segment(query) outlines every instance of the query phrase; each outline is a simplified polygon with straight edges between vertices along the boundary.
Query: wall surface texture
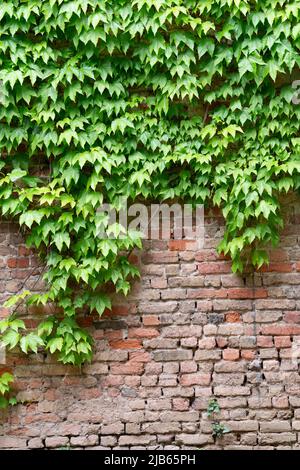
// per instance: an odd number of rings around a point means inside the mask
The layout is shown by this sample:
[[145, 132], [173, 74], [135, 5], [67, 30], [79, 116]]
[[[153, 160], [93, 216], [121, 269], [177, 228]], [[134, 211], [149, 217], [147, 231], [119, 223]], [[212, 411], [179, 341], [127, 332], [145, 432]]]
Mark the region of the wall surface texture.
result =
[[[97, 319], [83, 318], [82, 322], [92, 331], [96, 341], [94, 362], [80, 370], [56, 363], [53, 357], [41, 354], [25, 357], [20, 354], [10, 354], [0, 370], [12, 370], [16, 376], [15, 388], [20, 404], [0, 415], [0, 449], [72, 448], [119, 449], [137, 448], [160, 449], [200, 449], [247, 449], [300, 448], [300, 380], [297, 357], [300, 353], [300, 205], [292, 199], [286, 203], [287, 221], [280, 246], [272, 251], [270, 266], [261, 272], [240, 277], [231, 273], [230, 261], [217, 256], [215, 248], [222, 235], [224, 221], [216, 214], [207, 214], [205, 221], [205, 247], [199, 251], [193, 243], [182, 240], [146, 242], [144, 250], [135, 260], [141, 267], [142, 276], [127, 299], [115, 298], [113, 313]], [[0, 301], [19, 290], [25, 281], [28, 288], [41, 289], [37, 259], [26, 250], [22, 238], [15, 227], [2, 223], [0, 229]], [[213, 398], [217, 399], [221, 409], [218, 420], [231, 430], [221, 440], [212, 437], [212, 420], [207, 415], [208, 401]], [[26, 316], [27, 326], [34, 326], [44, 314], [37, 309]], [[4, 316], [8, 313], [2, 308], [0, 314]]]

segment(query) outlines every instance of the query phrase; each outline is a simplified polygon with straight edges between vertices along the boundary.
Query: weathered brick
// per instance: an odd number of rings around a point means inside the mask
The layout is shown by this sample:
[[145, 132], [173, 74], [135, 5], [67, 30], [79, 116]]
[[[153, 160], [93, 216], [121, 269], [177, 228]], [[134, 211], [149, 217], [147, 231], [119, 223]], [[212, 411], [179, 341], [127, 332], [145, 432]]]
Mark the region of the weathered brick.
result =
[[191, 422], [195, 421], [195, 422], [199, 420], [199, 412], [195, 411], [188, 411], [184, 412], [180, 411], [167, 411], [161, 413], [160, 418], [162, 422], [171, 422], [175, 421], [176, 422], [180, 422], [184, 421]]
[[172, 421], [173, 422], [167, 422], [147, 423], [143, 423], [142, 426], [142, 431], [151, 434], [167, 434], [171, 433], [174, 434], [180, 432], [181, 428], [180, 424], [176, 422]]
[[204, 445], [211, 444], [214, 442], [212, 437], [211, 435], [197, 434], [179, 434], [176, 439], [178, 443], [190, 446], [200, 446]]
[[201, 337], [202, 333], [202, 327], [197, 325], [194, 325], [190, 326], [180, 326], [182, 327], [175, 326], [171, 326], [163, 328], [162, 333], [164, 337], [176, 338], [193, 337]]
[[120, 436], [118, 445], [123, 446], [144, 445], [148, 445], [152, 443], [155, 443], [156, 439], [155, 436], [147, 435], [143, 435], [137, 436], [131, 435], [125, 436], [127, 435]]
[[251, 310], [252, 306], [252, 301], [250, 300], [238, 300], [224, 299], [220, 300], [216, 299], [214, 300], [213, 301], [213, 309], [216, 311], [224, 311], [228, 310], [233, 311], [233, 310], [238, 311], [242, 311], [246, 310], [247, 311]]
[[293, 420], [292, 423], [292, 429], [298, 431], [300, 431], [300, 420]]
[[255, 321], [259, 323], [272, 323], [280, 321], [282, 318], [282, 312], [280, 311], [272, 311], [264, 310], [262, 311], [257, 311], [255, 315]]
[[69, 444], [69, 440], [68, 437], [48, 437], [50, 438], [46, 438], [45, 443], [46, 447], [51, 448], [57, 448], [66, 446]]
[[232, 385], [230, 386], [237, 385], [241, 385], [243, 384], [245, 379], [245, 375], [242, 373], [214, 373], [213, 376], [213, 381], [214, 385], [224, 384], [225, 385]]
[[245, 396], [250, 395], [250, 388], [247, 386], [227, 386], [221, 385], [215, 387], [215, 395], [218, 396]]
[[204, 338], [199, 340], [198, 343], [198, 348], [200, 349], [204, 349], [208, 350], [213, 349], [216, 347], [216, 342], [215, 338], [211, 337], [207, 337], [209, 338]]
[[190, 338], [185, 338], [181, 339], [181, 346], [185, 348], [195, 348], [197, 345], [197, 339], [196, 337], [192, 337]]
[[257, 300], [256, 303], [256, 307], [257, 309], [266, 310], [291, 310], [295, 309], [296, 304], [294, 300], [282, 299], [266, 299], [264, 300]]
[[273, 397], [272, 400], [272, 404], [274, 408], [279, 408], [279, 409], [283, 408], [287, 408], [289, 407], [289, 403], [288, 398], [287, 396], [280, 396], [278, 397]]
[[139, 312], [147, 314], [153, 314], [170, 313], [174, 312], [177, 308], [178, 307], [177, 302], [173, 301], [168, 301], [170, 302], [140, 302], [138, 308]]
[[291, 429], [291, 425], [289, 421], [284, 421], [274, 420], [270, 422], [261, 422], [260, 425], [260, 430], [261, 432], [272, 433], [280, 433], [288, 431], [292, 430]]
[[229, 361], [235, 361], [239, 360], [240, 353], [238, 349], [232, 349], [228, 348], [228, 349], [223, 350], [223, 359]]
[[277, 348], [288, 348], [292, 346], [292, 345], [291, 341], [290, 336], [283, 336], [279, 337], [275, 337], [274, 340], [276, 349]]
[[176, 387], [170, 387], [165, 389], [164, 392], [164, 396], [169, 397], [193, 397], [195, 392], [193, 387], [186, 387], [178, 386]]
[[102, 436], [101, 439], [101, 446], [106, 447], [115, 447], [117, 443], [117, 438], [113, 436]]
[[159, 336], [159, 332], [157, 329], [153, 328], [132, 328], [128, 330], [128, 334], [129, 338], [151, 338]]
[[244, 330], [243, 326], [242, 324], [234, 323], [231, 323], [227, 324], [223, 324], [219, 325], [218, 330], [218, 335], [223, 336], [231, 336], [236, 335], [238, 336], [243, 334]]
[[77, 446], [81, 447], [94, 446], [99, 444], [99, 436], [97, 435], [87, 435], [89, 436], [85, 436], [71, 437], [71, 441], [70, 441], [72, 446]]
[[183, 299], [187, 298], [186, 297], [186, 289], [174, 288], [170, 289], [167, 289], [162, 291], [161, 294], [161, 298], [164, 300]]
[[216, 363], [214, 368], [215, 372], [241, 372], [246, 371], [248, 365], [244, 362], [246, 361], [232, 362], [234, 363], [227, 361], [221, 361], [217, 363]]
[[22, 449], [26, 448], [26, 439], [18, 437], [8, 436], [0, 436], [0, 449]]
[[194, 357], [195, 361], [209, 361], [211, 360], [216, 361], [220, 359], [221, 357], [221, 351], [219, 350], [197, 350]]
[[104, 435], [119, 435], [123, 433], [124, 431], [124, 424], [121, 422], [115, 422], [110, 424], [104, 425], [101, 426], [101, 434]]
[[192, 359], [193, 354], [192, 351], [184, 349], [185, 350], [163, 350], [159, 351], [159, 350], [153, 352], [153, 356], [154, 360], [159, 362], [163, 361], [167, 362], [172, 361], [184, 361]]
[[[292, 311], [284, 314], [284, 321], [288, 323], [300, 323], [300, 312], [296, 311]], [[300, 278], [299, 280], [299, 285], [300, 283]]]
[[160, 324], [159, 317], [156, 315], [145, 315], [143, 318], [143, 324], [146, 326], [156, 326]]
[[172, 401], [172, 409], [178, 411], [184, 411], [188, 410], [190, 405], [190, 401], [188, 399], [180, 398], [174, 398]]
[[295, 434], [291, 432], [284, 432], [280, 433], [265, 433], [260, 435], [259, 439], [259, 443], [262, 444], [275, 444], [275, 445], [283, 443], [292, 443], [296, 442], [297, 438]]
[[257, 335], [257, 346], [265, 348], [272, 347], [274, 346], [273, 339], [272, 337], [268, 336], [263, 336], [259, 335], [258, 337]]
[[258, 421], [250, 420], [242, 420], [240, 421], [230, 421], [226, 422], [226, 424], [231, 431], [236, 432], [242, 432], [257, 431], [259, 427]]
[[225, 319], [227, 323], [240, 323], [241, 321], [241, 315], [237, 312], [229, 312], [225, 314]]
[[37, 437], [30, 439], [27, 444], [28, 448], [31, 449], [41, 449], [45, 446], [44, 445], [41, 438]]
[[116, 375], [120, 374], [125, 375], [133, 375], [135, 374], [140, 375], [143, 373], [144, 369], [144, 364], [133, 360], [132, 360], [120, 365], [114, 364], [111, 366], [110, 371], [112, 374], [116, 374]]
[[231, 264], [228, 262], [204, 262], [198, 265], [198, 269], [201, 274], [214, 274], [221, 273], [219, 274], [225, 273], [229, 273], [231, 270]]
[[211, 375], [209, 374], [195, 373], [191, 374], [183, 374], [180, 379], [180, 384], [184, 386], [201, 385], [209, 385], [211, 380]]
[[262, 326], [262, 330], [261, 330], [263, 335], [281, 336], [300, 335], [300, 325], [279, 324], [273, 324], [275, 325], [270, 325]]

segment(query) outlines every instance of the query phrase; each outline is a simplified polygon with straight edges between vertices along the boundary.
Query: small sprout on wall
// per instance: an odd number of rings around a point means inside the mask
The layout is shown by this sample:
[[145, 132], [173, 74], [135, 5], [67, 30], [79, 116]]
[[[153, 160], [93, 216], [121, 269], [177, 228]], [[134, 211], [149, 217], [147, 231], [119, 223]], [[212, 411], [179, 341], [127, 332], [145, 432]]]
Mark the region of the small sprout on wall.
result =
[[222, 438], [224, 434], [230, 432], [229, 428], [224, 425], [217, 420], [217, 416], [216, 415], [220, 413], [220, 406], [217, 400], [212, 398], [209, 402], [207, 409], [207, 416], [213, 420], [212, 427], [212, 436], [215, 438]]
[[13, 405], [17, 404], [17, 401], [15, 397], [9, 397], [9, 394], [11, 390], [11, 386], [10, 384], [14, 381], [13, 376], [9, 373], [6, 372], [1, 375], [0, 376], [0, 409], [5, 408], [9, 405]]
[[228, 429], [225, 425], [218, 422], [214, 422], [212, 428], [213, 426], [213, 429], [212, 436], [216, 438], [222, 438], [224, 434], [230, 432], [229, 427]]
[[207, 414], [209, 418], [210, 417], [215, 413], [219, 413], [220, 411], [220, 407], [217, 400], [215, 399], [211, 399], [209, 402], [207, 410]]

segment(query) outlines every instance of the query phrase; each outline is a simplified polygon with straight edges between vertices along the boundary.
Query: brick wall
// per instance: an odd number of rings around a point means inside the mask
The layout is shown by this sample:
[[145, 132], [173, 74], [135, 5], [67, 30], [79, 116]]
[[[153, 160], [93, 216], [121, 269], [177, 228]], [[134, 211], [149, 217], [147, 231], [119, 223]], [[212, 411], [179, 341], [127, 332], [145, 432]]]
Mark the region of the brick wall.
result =
[[[21, 404], [0, 414], [0, 448], [94, 448], [98, 449], [161, 448], [249, 449], [300, 448], [300, 380], [297, 361], [291, 357], [300, 334], [300, 207], [293, 199], [287, 202], [287, 224], [280, 247], [272, 251], [270, 267], [262, 272], [241, 277], [231, 273], [230, 262], [217, 256], [214, 248], [222, 235], [223, 221], [217, 214], [206, 215], [206, 240], [204, 249], [198, 251], [184, 241], [148, 242], [138, 259], [142, 273], [141, 281], [136, 283], [129, 298], [115, 298], [113, 315], [108, 315], [92, 324], [89, 318], [83, 320], [93, 333], [96, 343], [94, 362], [81, 370], [57, 364], [52, 357], [40, 354], [26, 358], [19, 354], [9, 355], [6, 368], [13, 370], [17, 377], [15, 387]], [[41, 289], [38, 273], [40, 269], [36, 260], [25, 248], [22, 239], [13, 227], [2, 223], [0, 233], [0, 300], [19, 289], [26, 278], [28, 288]], [[212, 423], [206, 413], [208, 401], [213, 397], [217, 399], [221, 408], [220, 419], [231, 431], [221, 439], [212, 438]], [[37, 309], [26, 316], [28, 326], [34, 326], [41, 313]], [[2, 308], [1, 316], [8, 313]]]

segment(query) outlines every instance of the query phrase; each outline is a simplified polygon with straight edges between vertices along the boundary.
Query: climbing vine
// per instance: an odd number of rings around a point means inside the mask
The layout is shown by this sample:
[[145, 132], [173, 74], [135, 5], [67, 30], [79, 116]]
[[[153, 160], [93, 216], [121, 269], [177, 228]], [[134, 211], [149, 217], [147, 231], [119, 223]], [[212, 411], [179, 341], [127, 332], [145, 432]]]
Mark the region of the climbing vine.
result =
[[[14, 316], [1, 321], [2, 340], [10, 349], [19, 346], [26, 353], [45, 348], [65, 363], [80, 364], [92, 357], [92, 338], [78, 325], [76, 318], [79, 311], [103, 313], [110, 306], [107, 285], [126, 295], [130, 287], [130, 279], [139, 273], [128, 259], [127, 253], [142, 242], [135, 232], [119, 233], [123, 229], [117, 224], [110, 224], [107, 216], [97, 210], [104, 201], [119, 209], [122, 198], [166, 201], [180, 198], [189, 203], [213, 204], [221, 208], [226, 221], [226, 231], [219, 249], [233, 258], [233, 271], [242, 271], [246, 263], [259, 267], [267, 261], [267, 245], [278, 242], [283, 221], [280, 209], [280, 194], [299, 189], [300, 150], [299, 120], [300, 109], [292, 100], [295, 90], [291, 84], [300, 76], [300, 2], [291, 0], [43, 0], [5, 0], [0, 4], [0, 79], [1, 83], [0, 172], [0, 214], [18, 222], [29, 246], [37, 249], [46, 267], [44, 278], [48, 288], [43, 294], [35, 294], [25, 291], [8, 300], [7, 306], [15, 310]], [[17, 316], [20, 299], [28, 305], [54, 303], [62, 313], [45, 319], [36, 330], [27, 334], [23, 322]], [[115, 235], [100, 238], [99, 232]]]

